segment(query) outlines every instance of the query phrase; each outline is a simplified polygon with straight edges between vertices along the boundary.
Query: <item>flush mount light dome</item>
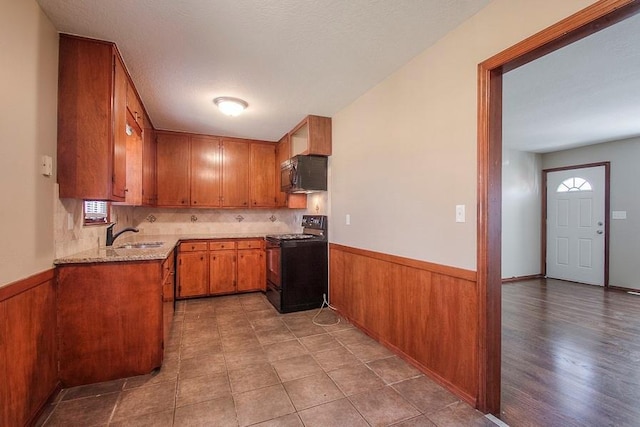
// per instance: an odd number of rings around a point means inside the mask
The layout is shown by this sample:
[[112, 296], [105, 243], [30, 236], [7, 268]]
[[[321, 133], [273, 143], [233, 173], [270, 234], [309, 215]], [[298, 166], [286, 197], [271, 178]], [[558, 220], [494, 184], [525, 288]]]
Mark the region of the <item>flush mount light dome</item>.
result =
[[231, 116], [236, 116], [243, 112], [242, 111], [248, 107], [248, 103], [242, 99], [230, 97], [219, 97], [214, 99], [214, 102], [218, 107], [222, 113]]

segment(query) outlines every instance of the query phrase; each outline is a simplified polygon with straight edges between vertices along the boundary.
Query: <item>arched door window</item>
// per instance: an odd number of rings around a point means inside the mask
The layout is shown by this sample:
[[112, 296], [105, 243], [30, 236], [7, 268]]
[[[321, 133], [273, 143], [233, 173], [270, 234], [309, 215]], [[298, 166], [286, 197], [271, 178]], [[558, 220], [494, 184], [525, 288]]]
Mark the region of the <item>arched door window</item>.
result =
[[563, 181], [558, 187], [556, 191], [560, 193], [561, 192], [587, 191], [592, 191], [592, 187], [590, 183], [584, 179], [579, 177], [572, 177]]

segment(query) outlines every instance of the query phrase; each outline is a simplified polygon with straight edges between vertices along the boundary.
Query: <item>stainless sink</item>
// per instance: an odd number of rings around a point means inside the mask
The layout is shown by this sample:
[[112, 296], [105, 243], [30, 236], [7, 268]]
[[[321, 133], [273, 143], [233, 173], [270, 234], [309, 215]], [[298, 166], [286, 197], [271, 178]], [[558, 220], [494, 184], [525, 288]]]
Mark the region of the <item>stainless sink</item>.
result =
[[137, 243], [129, 243], [118, 246], [117, 245], [117, 249], [146, 249], [157, 248], [163, 246], [164, 242], [139, 242]]

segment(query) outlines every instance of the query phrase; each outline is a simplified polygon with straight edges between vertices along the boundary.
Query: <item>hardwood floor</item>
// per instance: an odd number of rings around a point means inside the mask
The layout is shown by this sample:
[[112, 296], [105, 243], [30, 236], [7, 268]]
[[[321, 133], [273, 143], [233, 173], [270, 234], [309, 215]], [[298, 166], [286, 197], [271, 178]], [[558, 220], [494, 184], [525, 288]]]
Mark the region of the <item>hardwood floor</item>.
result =
[[536, 279], [502, 285], [503, 314], [502, 325], [502, 400], [501, 419], [512, 427], [527, 426], [640, 426], [640, 297], [620, 291], [608, 290], [599, 287], [555, 280]]

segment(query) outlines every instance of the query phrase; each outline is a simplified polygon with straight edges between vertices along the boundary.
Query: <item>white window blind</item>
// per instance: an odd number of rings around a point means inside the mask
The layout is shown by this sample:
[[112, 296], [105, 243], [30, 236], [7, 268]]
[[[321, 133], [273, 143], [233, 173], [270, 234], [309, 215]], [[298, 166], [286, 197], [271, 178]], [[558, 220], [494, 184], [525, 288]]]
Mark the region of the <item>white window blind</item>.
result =
[[108, 214], [108, 203], [104, 201], [84, 201], [84, 216], [85, 222], [107, 222]]

